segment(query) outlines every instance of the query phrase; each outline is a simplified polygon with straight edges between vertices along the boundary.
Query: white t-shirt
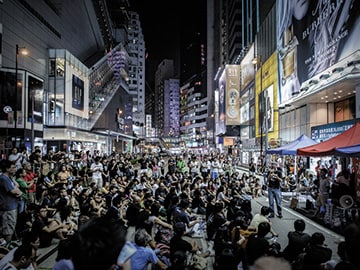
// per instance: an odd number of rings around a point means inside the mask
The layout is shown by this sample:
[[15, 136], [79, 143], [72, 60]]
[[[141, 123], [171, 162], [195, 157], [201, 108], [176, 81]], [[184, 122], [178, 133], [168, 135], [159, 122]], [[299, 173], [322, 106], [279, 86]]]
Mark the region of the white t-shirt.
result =
[[92, 172], [92, 177], [98, 179], [102, 178], [102, 175], [103, 167], [102, 163], [98, 162], [100, 163], [92, 163], [90, 169]]

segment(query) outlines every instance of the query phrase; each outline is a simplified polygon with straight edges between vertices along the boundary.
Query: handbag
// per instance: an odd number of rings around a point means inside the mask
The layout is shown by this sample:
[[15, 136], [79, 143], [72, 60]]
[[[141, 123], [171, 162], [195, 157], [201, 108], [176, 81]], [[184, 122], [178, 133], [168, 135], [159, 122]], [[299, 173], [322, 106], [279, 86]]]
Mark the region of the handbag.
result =
[[299, 199], [296, 197], [292, 197], [290, 204], [290, 208], [292, 209], [296, 209], [297, 208]]

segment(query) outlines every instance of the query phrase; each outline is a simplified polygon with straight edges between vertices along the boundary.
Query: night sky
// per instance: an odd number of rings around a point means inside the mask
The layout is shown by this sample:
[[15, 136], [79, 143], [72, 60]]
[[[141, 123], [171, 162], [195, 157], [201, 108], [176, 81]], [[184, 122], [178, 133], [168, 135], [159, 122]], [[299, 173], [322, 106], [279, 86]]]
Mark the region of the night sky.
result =
[[177, 62], [176, 55], [180, 45], [181, 39], [186, 38], [187, 32], [190, 34], [192, 30], [197, 24], [198, 12], [206, 12], [206, 6], [201, 7], [202, 0], [183, 0], [179, 1], [159, 0], [152, 1], [146, 0], [130, 0], [130, 9], [139, 13], [141, 24], [144, 36], [146, 49], [148, 56], [146, 65], [147, 71], [147, 81], [153, 81], [152, 75], [160, 62], [164, 59], [173, 59]]

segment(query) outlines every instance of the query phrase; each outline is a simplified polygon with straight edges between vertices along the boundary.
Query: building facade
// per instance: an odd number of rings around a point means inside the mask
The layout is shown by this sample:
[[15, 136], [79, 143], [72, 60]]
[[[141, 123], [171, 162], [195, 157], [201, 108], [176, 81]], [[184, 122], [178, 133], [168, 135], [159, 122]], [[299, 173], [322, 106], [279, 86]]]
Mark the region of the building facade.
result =
[[[2, 130], [1, 149], [4, 153], [13, 146], [20, 147], [26, 146], [30, 150], [37, 145], [45, 150], [50, 147], [57, 151], [86, 150], [100, 150], [104, 152], [110, 152], [114, 150], [129, 151], [133, 140], [132, 131], [126, 130], [123, 121], [132, 116], [132, 105], [129, 109], [128, 65], [129, 56], [123, 43], [116, 43], [110, 17], [105, 9], [106, 1], [91, 2], [87, 1], [62, 1], [60, 5], [49, 1], [9, 1], [0, 2], [1, 56], [1, 105], [0, 126]], [[25, 49], [29, 52], [26, 56], [20, 53]], [[119, 116], [120, 111], [125, 115]]]

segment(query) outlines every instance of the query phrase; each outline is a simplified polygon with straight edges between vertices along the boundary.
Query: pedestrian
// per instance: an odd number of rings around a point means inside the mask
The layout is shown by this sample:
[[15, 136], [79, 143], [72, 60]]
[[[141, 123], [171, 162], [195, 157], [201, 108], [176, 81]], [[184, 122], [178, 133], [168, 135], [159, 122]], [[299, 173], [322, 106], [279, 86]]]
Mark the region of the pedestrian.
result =
[[8, 159], [16, 165], [17, 169], [23, 168], [22, 167], [22, 166], [24, 159], [23, 154], [21, 152], [20, 153], [16, 147], [14, 147], [11, 152], [11, 153], [8, 158]]
[[249, 164], [249, 173], [250, 171], [249, 175], [251, 176], [254, 176], [255, 174], [255, 169], [256, 171], [255, 165], [254, 158], [251, 158], [251, 160]]
[[319, 185], [317, 201], [318, 206], [316, 211], [314, 215], [314, 217], [318, 215], [318, 214], [322, 214], [323, 215], [325, 213], [327, 201], [329, 198], [331, 184], [331, 180], [328, 176], [327, 174], [328, 172], [326, 168], [322, 168], [320, 171], [319, 181]]
[[277, 211], [277, 217], [279, 218], [283, 218], [282, 213], [281, 196], [282, 196], [280, 188], [281, 179], [276, 173], [273, 169], [269, 171], [268, 180], [268, 192], [269, 206], [271, 210], [271, 212], [269, 216], [269, 218], [273, 218], [275, 215], [275, 211], [274, 202], [275, 200]]
[[101, 159], [100, 157], [96, 157], [95, 160], [96, 161], [92, 163], [90, 167], [90, 171], [92, 172], [92, 181], [95, 182], [98, 188], [101, 189], [103, 185], [102, 173], [103, 171], [103, 165], [100, 161]]
[[11, 242], [15, 229], [17, 218], [18, 199], [21, 199], [22, 193], [18, 186], [12, 179], [15, 174], [17, 166], [9, 160], [6, 159], [1, 161], [0, 165], [2, 173], [0, 176], [0, 211], [2, 234], [6, 242]]

